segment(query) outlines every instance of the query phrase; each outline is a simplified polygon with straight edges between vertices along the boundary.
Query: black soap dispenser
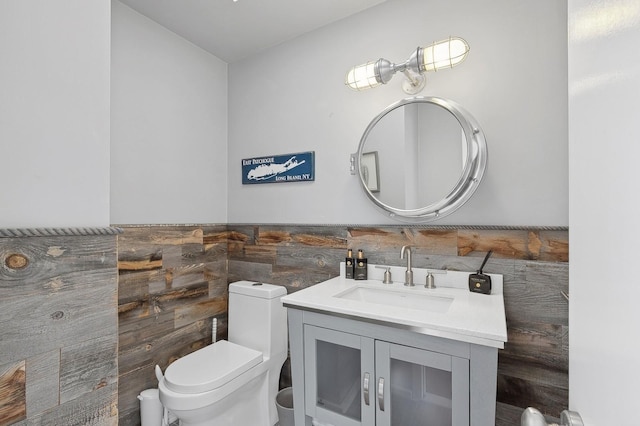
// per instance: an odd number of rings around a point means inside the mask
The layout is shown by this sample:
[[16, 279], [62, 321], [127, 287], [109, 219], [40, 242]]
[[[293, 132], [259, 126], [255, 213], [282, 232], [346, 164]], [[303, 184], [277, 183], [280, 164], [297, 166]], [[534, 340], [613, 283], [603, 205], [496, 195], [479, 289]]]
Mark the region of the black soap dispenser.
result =
[[355, 264], [354, 272], [354, 276], [355, 280], [367, 280], [367, 258], [364, 257], [363, 251], [359, 249], [357, 257]]
[[345, 259], [345, 278], [348, 279], [353, 279], [354, 277], [354, 261], [352, 249], [348, 249], [347, 255]]

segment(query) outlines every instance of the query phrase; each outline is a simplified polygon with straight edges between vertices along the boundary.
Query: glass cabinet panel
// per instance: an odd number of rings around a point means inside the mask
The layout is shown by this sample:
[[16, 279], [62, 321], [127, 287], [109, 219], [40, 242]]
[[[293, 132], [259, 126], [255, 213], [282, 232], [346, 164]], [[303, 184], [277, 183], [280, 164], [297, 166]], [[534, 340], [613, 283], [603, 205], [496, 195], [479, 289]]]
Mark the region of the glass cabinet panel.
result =
[[451, 373], [422, 365], [415, 364], [391, 358], [390, 365], [390, 393], [391, 425], [437, 426], [452, 426], [452, 412]]
[[317, 390], [316, 399], [316, 405], [356, 420], [361, 421], [361, 390], [360, 385], [361, 355], [360, 350], [319, 340], [316, 343], [317, 360], [316, 365]]
[[410, 347], [380, 341], [376, 341], [376, 362], [377, 420], [376, 425], [381, 426], [469, 426], [469, 421], [469, 375], [468, 360]]
[[372, 388], [374, 374], [373, 369], [374, 343], [372, 339], [315, 326], [305, 325], [304, 339], [305, 363], [305, 411], [308, 416], [336, 426], [374, 425], [375, 420], [370, 397], [369, 382]]

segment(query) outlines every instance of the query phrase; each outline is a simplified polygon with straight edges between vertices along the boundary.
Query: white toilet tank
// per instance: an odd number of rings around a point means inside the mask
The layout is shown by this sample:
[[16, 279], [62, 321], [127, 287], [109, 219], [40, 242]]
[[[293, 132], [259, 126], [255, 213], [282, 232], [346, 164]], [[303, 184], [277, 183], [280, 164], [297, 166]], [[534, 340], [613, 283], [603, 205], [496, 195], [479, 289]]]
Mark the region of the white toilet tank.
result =
[[271, 358], [287, 351], [287, 312], [280, 299], [283, 295], [288, 294], [285, 287], [270, 284], [248, 281], [240, 281], [229, 284], [228, 329], [228, 341], [260, 351], [267, 357]]

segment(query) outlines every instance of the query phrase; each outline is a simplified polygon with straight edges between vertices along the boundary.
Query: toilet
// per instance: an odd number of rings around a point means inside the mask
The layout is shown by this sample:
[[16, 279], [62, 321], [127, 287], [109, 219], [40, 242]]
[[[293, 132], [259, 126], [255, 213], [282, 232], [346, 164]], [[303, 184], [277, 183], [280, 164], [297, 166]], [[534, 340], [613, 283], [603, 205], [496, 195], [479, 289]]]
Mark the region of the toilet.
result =
[[178, 359], [169, 366], [159, 384], [160, 402], [171, 412], [177, 416], [183, 426], [197, 425], [234, 426], [274, 426], [278, 420], [275, 402], [281, 369], [287, 356], [287, 313], [280, 300], [286, 293], [286, 288], [275, 285], [240, 280], [229, 285], [228, 328], [228, 340], [221, 340]]

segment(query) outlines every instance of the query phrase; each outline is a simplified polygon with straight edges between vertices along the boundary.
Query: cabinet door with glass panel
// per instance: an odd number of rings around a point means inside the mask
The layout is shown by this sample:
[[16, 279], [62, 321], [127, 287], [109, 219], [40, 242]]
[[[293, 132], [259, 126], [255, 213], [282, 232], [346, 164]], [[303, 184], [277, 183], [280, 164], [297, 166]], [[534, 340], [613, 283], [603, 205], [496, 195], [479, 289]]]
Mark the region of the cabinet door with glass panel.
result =
[[375, 345], [376, 385], [376, 426], [469, 426], [469, 360], [444, 354], [376, 340]]
[[309, 325], [304, 325], [305, 376], [305, 414], [335, 426], [375, 425], [375, 411], [371, 409], [373, 399], [374, 365], [374, 340], [367, 337]]
[[305, 324], [304, 338], [305, 364], [305, 414], [325, 423], [337, 426], [375, 425], [382, 426], [469, 426], [469, 364], [467, 359], [391, 343], [357, 335]]

